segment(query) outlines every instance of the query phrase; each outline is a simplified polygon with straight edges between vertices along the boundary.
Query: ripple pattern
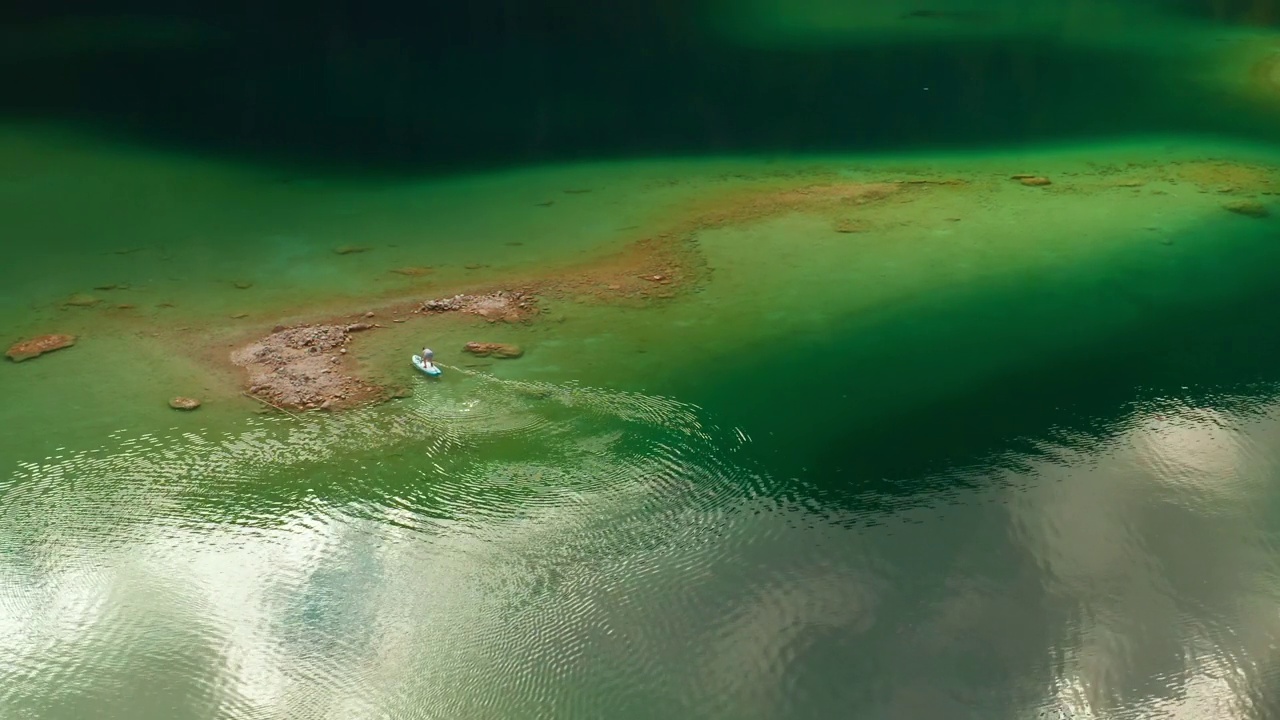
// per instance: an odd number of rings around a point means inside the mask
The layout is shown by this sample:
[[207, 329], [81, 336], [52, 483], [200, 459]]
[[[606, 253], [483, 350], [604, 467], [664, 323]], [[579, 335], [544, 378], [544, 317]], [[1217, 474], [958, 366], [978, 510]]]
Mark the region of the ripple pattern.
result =
[[[626, 610], [626, 591], [599, 585], [599, 573], [622, 569], [644, 579], [648, 564], [704, 542], [716, 533], [715, 515], [751, 493], [753, 478], [723, 456], [748, 440], [706, 424], [698, 408], [669, 398], [572, 385], [503, 380], [454, 368], [461, 382], [433, 384], [395, 404], [346, 414], [256, 417], [232, 433], [117, 434], [97, 450], [65, 450], [41, 460], [20, 462], [2, 486], [0, 608], [10, 621], [0, 625], [0, 708], [72, 713], [114, 697], [125, 675], [174, 689], [168, 701], [191, 717], [290, 718], [539, 716], [534, 709], [554, 701], [568, 682], [602, 682], [601, 692], [626, 680], [601, 671], [601, 646], [625, 660], [638, 638], [622, 636], [600, 612], [602, 598]], [[563, 700], [569, 713], [592, 715], [605, 709], [583, 699]], [[656, 666], [645, 669], [656, 688], [663, 673]]]
[[1156, 412], [1096, 452], [1063, 440], [989, 466], [998, 481], [968, 484], [908, 507], [845, 513], [787, 497], [751, 460], [746, 433], [712, 424], [699, 409], [672, 399], [579, 386], [510, 381], [458, 371], [401, 402], [352, 414], [257, 418], [236, 431], [119, 436], [95, 450], [66, 449], [16, 467], [0, 491], [0, 718], [194, 718], [334, 720], [388, 718], [807, 718], [845, 707], [850, 717], [1099, 717], [1269, 717], [1275, 715], [1279, 530], [1269, 509], [1280, 412], [1255, 415], [1247, 428], [1228, 414]]

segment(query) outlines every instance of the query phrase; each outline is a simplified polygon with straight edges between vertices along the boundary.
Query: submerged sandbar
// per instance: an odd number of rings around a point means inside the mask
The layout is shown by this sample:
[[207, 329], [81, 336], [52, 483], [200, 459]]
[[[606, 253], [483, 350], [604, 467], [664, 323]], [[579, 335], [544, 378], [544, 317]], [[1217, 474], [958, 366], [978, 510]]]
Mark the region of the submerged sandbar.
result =
[[[898, 172], [866, 180], [850, 180], [829, 169], [814, 169], [764, 178], [737, 177], [726, 187], [702, 193], [618, 250], [583, 262], [521, 273], [450, 296], [426, 300], [414, 307], [403, 304], [378, 309], [379, 314], [399, 315], [398, 323], [451, 313], [470, 315], [487, 323], [534, 324], [540, 321], [539, 304], [544, 301], [644, 309], [702, 291], [712, 280], [712, 269], [700, 241], [710, 233], [758, 231], [789, 217], [822, 223], [834, 235], [905, 237], [913, 232], [929, 234], [1002, 211], [998, 203], [1069, 206], [1086, 198], [1123, 205], [1126, 197], [1160, 201], [1188, 191], [1213, 198], [1204, 204], [1221, 212], [1241, 214], [1240, 207], [1267, 208], [1280, 183], [1280, 171], [1268, 166], [1219, 160], [1092, 165], [1087, 171], [1054, 172], [1055, 182], [1041, 174], [1015, 173], [1000, 176]], [[382, 399], [396, 395], [397, 388], [369, 384], [365, 393], [313, 394], [302, 405], [281, 396], [272, 399], [290, 407], [351, 406], [351, 398]], [[763, 278], [756, 286], [769, 298], [777, 288]], [[771, 272], [787, 284], [790, 272], [779, 266]], [[820, 264], [827, 247], [814, 246], [813, 261]], [[489, 342], [483, 329], [468, 342]], [[826, 255], [827, 261], [839, 261], [847, 250]], [[880, 252], [873, 243], [864, 248], [872, 257]], [[1250, 212], [1247, 216], [1264, 219], [1266, 212]], [[767, 261], [754, 266], [768, 273]], [[1031, 228], [1051, 234], [1054, 228]], [[1155, 226], [1145, 232], [1163, 232]]]
[[[875, 314], [975, 285], [1100, 260], [1118, 248], [1147, 248], [1153, 260], [1188, 249], [1187, 233], [1208, 222], [1271, 223], [1273, 219], [1232, 214], [1232, 202], [1272, 208], [1280, 179], [1280, 161], [1255, 148], [1163, 137], [1147, 144], [1078, 147], [1011, 154], [874, 157], [816, 157], [782, 161], [747, 158], [603, 163], [542, 168], [377, 187], [289, 184], [286, 189], [253, 189], [273, 180], [243, 176], [208, 183], [199, 213], [216, 206], [231, 214], [244, 194], [275, 195], [271, 220], [247, 218], [242, 227], [206, 227], [201, 242], [157, 244], [173, 233], [165, 218], [155, 219], [156, 237], [94, 238], [96, 264], [76, 267], [54, 287], [23, 290], [31, 273], [12, 279], [11, 340], [60, 333], [82, 338], [68, 356], [96, 364], [112, 381], [91, 391], [103, 406], [163, 404], [172, 395], [201, 395], [209, 413], [224, 405], [259, 407], [240, 396], [247, 391], [283, 408], [346, 407], [393, 397], [414, 379], [407, 354], [429, 342], [448, 364], [469, 342], [517, 344], [529, 352], [500, 373], [634, 385], [788, 334], [818, 333], [838, 316]], [[284, 354], [258, 353], [276, 333], [305, 326], [343, 328], [341, 345], [322, 344], [330, 365], [298, 372], [302, 386], [273, 390], [263, 378], [283, 366]], [[64, 360], [57, 353], [31, 363], [30, 384], [7, 372], [0, 382], [17, 397], [37, 392], [85, 396], [90, 379], [57, 372]], [[59, 220], [78, 234], [129, 223], [113, 205], [111, 222], [90, 213]], [[52, 266], [67, 250], [52, 240], [43, 247], [26, 245], [30, 268]], [[467, 304], [502, 292], [519, 298], [514, 315], [493, 304]], [[159, 178], [172, 174], [174, 162], [195, 173], [185, 159], [151, 158]], [[141, 191], [152, 184], [144, 164], [135, 174]], [[68, 181], [98, 183], [98, 176], [67, 173]], [[358, 253], [334, 253], [345, 246], [368, 248]], [[445, 311], [421, 312], [433, 300]], [[464, 360], [483, 370], [487, 358]]]

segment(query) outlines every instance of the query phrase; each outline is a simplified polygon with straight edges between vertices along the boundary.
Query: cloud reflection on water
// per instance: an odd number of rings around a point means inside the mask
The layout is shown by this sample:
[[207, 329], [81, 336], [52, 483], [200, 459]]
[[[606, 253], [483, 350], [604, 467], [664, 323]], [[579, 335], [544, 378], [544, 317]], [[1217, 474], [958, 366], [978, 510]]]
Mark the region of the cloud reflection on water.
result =
[[[1246, 419], [1192, 408], [1148, 414], [1098, 452], [1060, 447], [1024, 472], [1008, 471], [947, 500], [884, 515], [870, 528], [850, 508], [823, 511], [777, 499], [767, 481], [702, 439], [701, 423], [654, 431], [680, 409], [659, 404], [586, 433], [557, 409], [536, 422], [495, 422], [507, 439], [457, 434], [413, 480], [380, 452], [422, 444], [402, 409], [365, 424], [402, 430], [376, 453], [347, 457], [331, 441], [316, 465], [316, 440], [350, 435], [252, 432], [218, 442], [182, 443], [169, 455], [137, 442], [150, 465], [76, 455], [29, 467], [6, 487], [0, 598], [0, 709], [13, 716], [70, 717], [96, 707], [108, 718], [121, 685], [170, 708], [168, 717], [302, 718], [587, 716], [818, 717], [838, 706], [858, 717], [1031, 717], [1063, 709], [1078, 717], [1254, 718], [1273, 710], [1278, 594], [1270, 484], [1280, 423], [1272, 414]], [[235, 494], [274, 508], [249, 483], [300, 483], [310, 501], [287, 497], [294, 509], [202, 518], [194, 508], [223, 507]], [[338, 474], [359, 471], [363, 490], [341, 501], [324, 498], [323, 466]], [[548, 396], [536, 393], [516, 405], [526, 415]]]

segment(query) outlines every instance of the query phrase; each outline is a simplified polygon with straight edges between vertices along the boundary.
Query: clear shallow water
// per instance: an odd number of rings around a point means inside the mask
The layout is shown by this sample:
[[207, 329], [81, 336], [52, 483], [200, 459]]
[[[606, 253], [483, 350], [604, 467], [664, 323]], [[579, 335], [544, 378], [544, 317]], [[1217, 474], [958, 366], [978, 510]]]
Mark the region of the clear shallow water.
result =
[[[1220, 204], [1243, 194], [1277, 207], [1248, 164], [1276, 167], [1274, 100], [1248, 71], [1275, 44], [1264, 18], [1244, 25], [1239, 7], [1168, 3], [970, 5], [938, 0], [942, 16], [816, 0], [683, 15], [648, 4], [565, 16], [535, 8], [489, 28], [483, 11], [456, 21], [494, 41], [469, 45], [441, 10], [421, 27], [383, 10], [259, 32], [256, 19], [207, 12], [193, 24], [49, 24], [0, 49], [0, 63], [47, 61], [6, 93], [0, 143], [0, 209], [7, 238], [0, 270], [0, 333], [77, 332], [78, 346], [0, 373], [0, 718], [1266, 718], [1278, 715], [1280, 380], [1276, 221], [1228, 215]], [[387, 329], [354, 351], [368, 367], [414, 383], [414, 397], [348, 415], [260, 416], [210, 357], [187, 351], [310, 313], [359, 312], [374, 296], [413, 295], [587, 258], [726, 210], [726, 193], [921, 176], [964, 177], [966, 188], [858, 210], [863, 232], [834, 232], [845, 212], [788, 212], [696, 233], [710, 275], [692, 296], [641, 310], [555, 300], [544, 322], [525, 328]], [[447, 351], [472, 338], [520, 341], [525, 358], [468, 372]], [[493, 160], [508, 166], [538, 157], [621, 156], [629, 159], [441, 175], [435, 162]], [[428, 333], [451, 368], [441, 383], [416, 377], [402, 359]], [[1121, 135], [1130, 141], [1013, 148], [1015, 141]], [[174, 414], [164, 400], [188, 392], [208, 401], [196, 414]], [[1053, 177], [1052, 190], [1023, 189], [1007, 176], [1027, 171]], [[59, 305], [78, 291], [103, 296], [93, 310]], [[983, 149], [941, 155], [920, 147], [983, 143]], [[634, 159], [652, 148], [696, 157]], [[815, 146], [844, 154], [779, 156]], [[422, 278], [388, 271], [429, 265]], [[240, 56], [217, 45], [238, 36]]]
[[[475, 374], [453, 364], [442, 383], [415, 378], [414, 397], [348, 416], [260, 417], [208, 386], [209, 407], [175, 416], [162, 401], [200, 376], [199, 365], [125, 332], [102, 310], [61, 310], [38, 297], [16, 323], [75, 323], [87, 337], [76, 348], [6, 369], [8, 432], [0, 530], [2, 713], [5, 717], [832, 717], [1242, 717], [1266, 717], [1274, 710], [1275, 500], [1278, 322], [1262, 309], [1277, 302], [1269, 271], [1279, 252], [1268, 223], [1223, 213], [1218, 197], [1169, 186], [1183, 195], [1118, 196], [1089, 189], [1029, 200], [1000, 182], [975, 205], [945, 199], [874, 217], [885, 229], [853, 239], [804, 214], [702, 233], [698, 245], [713, 270], [703, 291], [663, 309], [568, 307], [519, 335], [528, 356]], [[192, 263], [186, 281], [173, 281], [185, 324], [216, 317], [246, 292], [214, 281], [220, 270]], [[309, 243], [295, 277], [323, 277], [335, 263], [325, 238]], [[1045, 154], [1019, 160], [1064, 176], [1082, 171], [1078, 160]], [[1241, 148], [1181, 138], [1187, 157], [1228, 157]], [[1167, 150], [1109, 148], [1113, 163]], [[936, 230], [929, 222], [963, 210], [962, 229]], [[983, 167], [978, 159], [948, 158], [938, 170]], [[311, 297], [293, 281], [281, 281], [273, 293]], [[1025, 243], [1026, 218], [1042, 223], [1036, 245]], [[89, 281], [60, 276], [57, 298]], [[63, 252], [26, 248], [37, 263]], [[207, 196], [208, 203], [234, 208], [234, 197]], [[100, 364], [99, 383], [75, 370]], [[606, 377], [609, 389], [572, 383]], [[548, 248], [572, 259], [573, 245]]]

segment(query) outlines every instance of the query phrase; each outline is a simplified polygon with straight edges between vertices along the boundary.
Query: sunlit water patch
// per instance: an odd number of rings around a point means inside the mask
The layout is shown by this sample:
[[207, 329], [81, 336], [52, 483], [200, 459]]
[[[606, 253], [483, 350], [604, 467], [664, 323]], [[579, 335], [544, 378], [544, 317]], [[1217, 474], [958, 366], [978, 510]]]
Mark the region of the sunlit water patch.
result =
[[[453, 703], [477, 701], [470, 685], [494, 681], [475, 666], [494, 661], [490, 651], [530, 663], [546, 638], [508, 634], [496, 619], [519, 614], [556, 592], [560, 580], [588, 584], [573, 556], [589, 546], [596, 562], [704, 542], [715, 533], [716, 515], [753, 491], [760, 478], [723, 457], [745, 437], [704, 424], [698, 409], [667, 398], [545, 383], [504, 381], [451, 368], [454, 382], [424, 382], [414, 397], [387, 406], [339, 415], [274, 416], [255, 419], [237, 432], [118, 435], [96, 450], [70, 450], [18, 465], [4, 485], [0, 535], [1, 666], [6, 668], [0, 710], [69, 716], [120, 691], [121, 675], [137, 676], [133, 686], [171, 686], [186, 716], [267, 717], [381, 717], [397, 704], [407, 676], [432, 671], [428, 697], [416, 694], [405, 711], [451, 714]], [[535, 703], [547, 688], [512, 688]], [[575, 625], [572, 610], [560, 621], [566, 631]], [[554, 661], [575, 664], [573, 651]]]

